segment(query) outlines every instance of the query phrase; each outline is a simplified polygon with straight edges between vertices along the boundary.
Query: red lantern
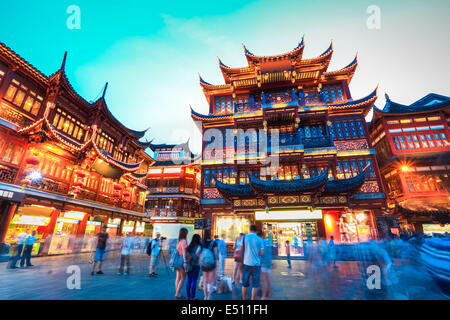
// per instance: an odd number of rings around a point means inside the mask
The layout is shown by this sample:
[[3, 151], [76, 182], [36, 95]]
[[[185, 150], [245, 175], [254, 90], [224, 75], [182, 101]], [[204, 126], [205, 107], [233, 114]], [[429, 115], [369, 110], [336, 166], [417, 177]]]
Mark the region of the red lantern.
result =
[[123, 194], [124, 197], [128, 197], [132, 194], [128, 191], [124, 191]]
[[23, 179], [22, 181], [21, 179], [21, 185], [27, 185], [27, 186], [31, 185], [31, 180], [27, 179]]
[[84, 178], [86, 175], [86, 173], [80, 170], [79, 170], [74, 173], [80, 178]]
[[115, 184], [114, 186], [114, 190], [118, 191], [122, 189], [122, 186], [119, 184]]
[[76, 189], [71, 192], [76, 195], [81, 193], [82, 192], [78, 189]]
[[75, 181], [73, 184], [73, 186], [78, 187], [82, 187], [85, 185], [80, 181]]
[[29, 157], [24, 161], [28, 164], [31, 165], [35, 166], [33, 165], [38, 165], [40, 161], [39, 160], [37, 157]]

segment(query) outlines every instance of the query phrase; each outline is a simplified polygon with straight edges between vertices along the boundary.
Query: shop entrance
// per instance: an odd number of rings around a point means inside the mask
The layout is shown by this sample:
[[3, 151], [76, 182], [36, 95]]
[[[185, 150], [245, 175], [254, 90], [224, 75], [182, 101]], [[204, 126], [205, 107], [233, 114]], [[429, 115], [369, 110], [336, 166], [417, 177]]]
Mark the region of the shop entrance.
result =
[[272, 243], [273, 251], [273, 256], [286, 256], [286, 249], [285, 245], [287, 240], [289, 241], [290, 253], [292, 257], [304, 257], [305, 254], [304, 249], [304, 243], [314, 243], [318, 241], [317, 230], [317, 223], [314, 221], [303, 221], [299, 222], [263, 222], [264, 237]]

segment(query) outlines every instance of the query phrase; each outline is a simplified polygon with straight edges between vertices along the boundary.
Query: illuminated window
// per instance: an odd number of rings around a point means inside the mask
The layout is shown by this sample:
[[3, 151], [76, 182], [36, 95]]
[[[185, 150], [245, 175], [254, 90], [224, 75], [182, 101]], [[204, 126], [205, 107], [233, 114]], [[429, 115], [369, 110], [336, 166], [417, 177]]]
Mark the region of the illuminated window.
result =
[[215, 100], [215, 114], [229, 114], [233, 113], [233, 102], [231, 96], [228, 96], [224, 97], [216, 97]]
[[400, 123], [403, 123], [401, 124], [406, 123], [412, 123], [412, 119], [404, 119], [400, 120]]
[[388, 119], [387, 124], [399, 124], [399, 121], [397, 120], [389, 120]]
[[426, 121], [426, 118], [415, 118], [414, 121], [417, 122], [422, 122]]
[[438, 116], [432, 116], [434, 117], [429, 117], [427, 118], [429, 122], [430, 121], [438, 121], [442, 119]]
[[10, 84], [6, 92], [4, 99], [8, 101], [30, 113], [36, 115], [38, 112], [43, 100], [42, 96], [37, 94], [21, 83], [15, 79], [13, 79]]
[[81, 141], [86, 131], [84, 125], [83, 125], [73, 117], [61, 109], [57, 108], [53, 119], [52, 124], [56, 129], [61, 130], [68, 135], [76, 139]]

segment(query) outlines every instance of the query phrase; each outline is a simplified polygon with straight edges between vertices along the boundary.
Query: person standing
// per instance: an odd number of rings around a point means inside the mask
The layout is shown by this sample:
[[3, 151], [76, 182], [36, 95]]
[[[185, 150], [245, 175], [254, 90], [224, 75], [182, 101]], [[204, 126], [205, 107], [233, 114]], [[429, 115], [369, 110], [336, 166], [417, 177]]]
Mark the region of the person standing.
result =
[[290, 244], [289, 240], [286, 240], [285, 242], [285, 246], [286, 258], [288, 263], [288, 267], [289, 269], [291, 268], [291, 264], [290, 249]]
[[[123, 275], [121, 274], [128, 275], [130, 272], [130, 257], [134, 242], [134, 239], [131, 234], [132, 233], [128, 233], [124, 239], [122, 243], [121, 255], [120, 266], [119, 270], [118, 275]], [[124, 266], [126, 262], [126, 271], [124, 274]]]
[[103, 261], [104, 261], [106, 253], [106, 247], [109, 236], [106, 232], [107, 228], [108, 227], [104, 226], [101, 232], [97, 234], [97, 245], [95, 253], [94, 261], [91, 272], [91, 275], [94, 275], [95, 268], [98, 261], [98, 269], [97, 274], [104, 274], [101, 270]]
[[262, 295], [262, 299], [265, 300], [269, 299], [271, 295], [271, 289], [270, 276], [272, 265], [272, 246], [269, 240], [264, 240], [263, 231], [258, 231], [257, 235], [263, 240], [264, 244], [264, 254], [261, 258], [261, 273]]
[[175, 292], [175, 300], [183, 300], [187, 298], [180, 294], [182, 288], [186, 277], [186, 273], [185, 270], [187, 266], [187, 240], [188, 230], [185, 228], [180, 228], [179, 235], [176, 247], [178, 254], [182, 257], [183, 261], [183, 266], [176, 269]]
[[235, 266], [233, 274], [233, 283], [239, 283], [240, 279], [241, 279], [242, 269], [242, 262], [243, 258], [241, 248], [244, 234], [240, 233], [239, 237], [236, 239], [234, 247], [234, 256]]
[[216, 242], [211, 240], [209, 234], [207, 234], [203, 242], [202, 246], [202, 250], [200, 254], [200, 259], [199, 263], [202, 271], [203, 276], [203, 280], [204, 300], [210, 300], [213, 289], [215, 271], [216, 267], [216, 257], [217, 253], [216, 246]]
[[186, 286], [187, 296], [188, 300], [196, 300], [195, 296], [196, 294], [197, 280], [199, 275], [200, 269], [199, 261], [201, 250], [201, 239], [198, 234], [194, 234], [190, 243], [187, 249], [188, 258], [187, 273], [187, 279]]
[[33, 266], [31, 263], [31, 255], [33, 246], [36, 240], [36, 232], [34, 229], [31, 234], [32, 235], [27, 235], [24, 242], [24, 246], [23, 253], [21, 258], [20, 267], [24, 267], [26, 261], [26, 266], [29, 267]]
[[150, 260], [149, 277], [153, 277], [158, 275], [155, 271], [155, 269], [157, 264], [160, 251], [160, 233], [156, 233], [156, 238], [152, 240], [149, 244], [151, 253]]
[[17, 267], [16, 265], [22, 254], [24, 247], [25, 240], [28, 234], [28, 230], [24, 232], [20, 233], [16, 239], [17, 240], [16, 245], [16, 254], [12, 259], [10, 267], [12, 269], [16, 269]]
[[226, 235], [222, 233], [221, 238], [223, 239], [219, 239], [216, 235], [216, 243], [218, 250], [218, 256], [217, 254], [218, 262], [218, 275], [221, 279], [225, 274], [225, 261], [227, 254], [227, 245], [225, 241]]
[[329, 259], [330, 262], [333, 266], [333, 268], [338, 268], [338, 266], [336, 264], [336, 247], [334, 243], [334, 237], [332, 236], [330, 236], [330, 240], [328, 245], [328, 249]]
[[256, 225], [250, 225], [250, 233], [245, 236], [243, 241], [244, 249], [243, 271], [242, 282], [242, 299], [247, 301], [247, 295], [249, 284], [250, 277], [252, 277], [252, 300], [256, 300], [260, 285], [261, 258], [264, 254], [264, 243], [262, 239], [256, 235], [257, 229]]

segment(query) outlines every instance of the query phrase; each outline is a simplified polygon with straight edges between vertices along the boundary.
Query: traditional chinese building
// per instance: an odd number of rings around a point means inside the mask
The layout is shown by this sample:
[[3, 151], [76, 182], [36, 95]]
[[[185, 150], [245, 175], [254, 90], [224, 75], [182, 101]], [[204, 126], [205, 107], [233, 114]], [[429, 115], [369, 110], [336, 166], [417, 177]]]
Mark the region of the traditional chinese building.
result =
[[372, 141], [376, 150], [381, 173], [388, 197], [389, 213], [398, 219], [403, 228], [430, 234], [449, 232], [450, 202], [449, 194], [450, 188], [450, 146], [448, 138], [450, 134], [448, 125], [450, 121], [450, 97], [434, 94], [429, 94], [408, 106], [392, 101], [387, 95], [385, 105], [383, 109], [374, 108], [374, 117], [369, 127]]
[[[336, 243], [353, 243], [377, 237], [375, 217], [386, 206], [384, 194], [374, 150], [368, 132], [365, 117], [372, 108], [377, 97], [375, 89], [365, 97], [353, 99], [348, 88], [357, 66], [356, 58], [341, 70], [327, 71], [333, 52], [332, 44], [319, 56], [312, 58], [303, 58], [304, 43], [303, 38], [298, 46], [288, 53], [272, 56], [258, 56], [252, 53], [244, 46], [244, 53], [249, 66], [238, 68], [229, 67], [219, 60], [219, 64], [225, 83], [218, 85], [211, 84], [200, 78], [200, 83], [209, 106], [209, 114], [202, 114], [192, 110], [191, 115], [203, 135], [201, 211], [212, 218], [213, 234], [226, 234], [229, 240], [233, 240], [241, 232], [247, 232], [250, 223], [256, 223], [279, 250], [277, 254], [284, 255], [283, 245], [285, 240], [290, 240], [296, 255], [303, 255], [303, 242], [316, 242], [320, 238], [334, 236]], [[266, 160], [276, 156], [280, 166], [271, 169]]]
[[[98, 100], [90, 102], [81, 97], [70, 84], [65, 72], [66, 54], [59, 70], [50, 76], [46, 76], [8, 47], [0, 43], [0, 230], [0, 242], [13, 240], [15, 235], [25, 230], [36, 230], [39, 238], [45, 238], [51, 234], [56, 239], [69, 236], [92, 235], [98, 232], [102, 226], [107, 226], [111, 236], [119, 235], [124, 231], [143, 234], [145, 222], [146, 178], [148, 169], [154, 160], [144, 152], [146, 144], [139, 141], [146, 131], [136, 131], [128, 128], [118, 121], [109, 111], [105, 97], [107, 84]], [[59, 251], [64, 251], [64, 245], [59, 245]]]
[[194, 233], [194, 220], [199, 217], [200, 173], [200, 167], [189, 148], [188, 142], [180, 144], [158, 144], [148, 143], [148, 147], [153, 151], [155, 162], [148, 172], [148, 177], [147, 181], [149, 190], [147, 205], [147, 212], [152, 221], [154, 233], [158, 232], [164, 237], [171, 239], [178, 239], [179, 228], [183, 227], [187, 228], [190, 236]]

